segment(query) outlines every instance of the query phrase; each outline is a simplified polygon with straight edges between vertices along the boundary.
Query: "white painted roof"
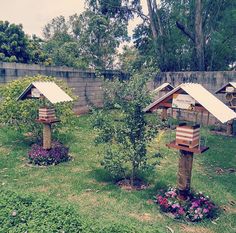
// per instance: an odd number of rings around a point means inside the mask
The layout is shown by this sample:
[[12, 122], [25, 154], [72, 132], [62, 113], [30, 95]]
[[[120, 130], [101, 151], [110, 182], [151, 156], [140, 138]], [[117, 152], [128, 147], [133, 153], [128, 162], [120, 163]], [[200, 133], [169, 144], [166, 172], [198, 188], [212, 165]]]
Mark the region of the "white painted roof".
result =
[[233, 87], [236, 89], [236, 82], [230, 82], [228, 83], [223, 86], [218, 90], [214, 93], [216, 94], [221, 93], [225, 93], [223, 91], [226, 87], [231, 85]]
[[175, 88], [169, 83], [164, 83], [152, 91], [152, 93], [158, 93], [160, 91], [166, 89], [164, 88], [169, 88], [171, 90]]
[[215, 117], [221, 122], [224, 123], [235, 118], [236, 118], [236, 113], [227, 106], [201, 85], [200, 84], [192, 83], [185, 83], [180, 85], [174, 89], [145, 108], [144, 111], [146, 112], [169, 96], [173, 94], [180, 89], [184, 91], [192, 97], [201, 105]]
[[55, 104], [61, 102], [66, 102], [73, 101], [73, 99], [62, 90], [56, 83], [52, 82], [34, 82], [30, 84], [26, 89], [20, 96], [18, 99], [22, 99], [28, 91], [34, 87], [46, 98], [53, 104]]

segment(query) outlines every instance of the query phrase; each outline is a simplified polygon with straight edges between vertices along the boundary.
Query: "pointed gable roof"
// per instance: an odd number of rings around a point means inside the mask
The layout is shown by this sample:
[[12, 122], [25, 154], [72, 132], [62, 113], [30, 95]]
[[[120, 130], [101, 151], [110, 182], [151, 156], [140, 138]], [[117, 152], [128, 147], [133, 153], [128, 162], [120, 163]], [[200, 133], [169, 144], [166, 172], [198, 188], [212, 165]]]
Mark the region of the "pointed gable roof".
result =
[[174, 89], [174, 87], [169, 83], [164, 83], [152, 91], [152, 93], [157, 93], [161, 91], [169, 91]]
[[209, 112], [221, 122], [224, 123], [235, 118], [236, 118], [236, 113], [227, 106], [201, 85], [200, 84], [192, 83], [185, 83], [180, 85], [162, 97], [152, 103], [144, 109], [145, 112], [152, 111], [160, 106], [164, 102], [170, 99], [173, 99], [173, 94], [181, 92], [181, 91], [186, 93], [194, 99], [199, 104], [206, 110]]
[[226, 88], [231, 86], [232, 87], [236, 89], [236, 82], [230, 82], [228, 83], [223, 86], [218, 90], [214, 93], [216, 94], [223, 93], [226, 93]]
[[29, 94], [30, 91], [34, 88], [36, 88], [40, 93], [42, 95], [46, 98], [53, 104], [55, 104], [61, 102], [66, 102], [73, 101], [73, 99], [62, 90], [56, 83], [52, 82], [34, 82], [30, 84], [18, 98], [18, 100], [21, 100], [26, 99]]

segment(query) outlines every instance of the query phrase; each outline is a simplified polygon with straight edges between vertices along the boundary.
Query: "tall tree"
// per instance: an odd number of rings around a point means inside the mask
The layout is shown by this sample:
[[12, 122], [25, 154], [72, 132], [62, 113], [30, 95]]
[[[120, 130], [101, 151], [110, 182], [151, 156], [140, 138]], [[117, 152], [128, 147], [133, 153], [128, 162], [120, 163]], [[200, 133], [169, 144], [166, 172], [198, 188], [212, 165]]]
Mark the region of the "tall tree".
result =
[[23, 30], [23, 26], [21, 25], [11, 24], [7, 21], [0, 21], [0, 61], [12, 62], [16, 62], [29, 63], [30, 61], [30, 52], [28, 49], [29, 42], [28, 38], [24, 32]]

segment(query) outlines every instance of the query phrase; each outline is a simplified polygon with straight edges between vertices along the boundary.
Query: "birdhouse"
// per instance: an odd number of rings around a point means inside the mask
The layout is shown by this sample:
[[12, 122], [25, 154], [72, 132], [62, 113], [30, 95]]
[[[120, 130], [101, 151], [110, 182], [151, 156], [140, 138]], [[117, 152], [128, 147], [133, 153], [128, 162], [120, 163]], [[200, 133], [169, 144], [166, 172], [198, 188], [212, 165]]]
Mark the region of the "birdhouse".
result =
[[26, 88], [18, 98], [17, 100], [31, 99], [34, 98], [46, 98], [50, 103], [54, 104], [58, 103], [63, 102], [73, 101], [73, 99], [62, 90], [56, 83], [52, 82], [33, 82]]
[[[220, 122], [224, 123], [236, 118], [236, 113], [203, 87], [200, 84], [186, 83], [180, 85], [162, 97], [152, 103], [143, 110], [146, 112], [152, 112], [159, 108], [167, 108], [176, 109], [193, 112], [205, 112], [210, 113], [217, 118]], [[180, 151], [179, 156], [179, 162], [177, 182], [178, 198], [182, 200], [186, 200], [189, 196], [191, 183], [191, 178], [193, 159], [193, 153], [200, 154], [209, 149], [208, 147], [200, 145], [200, 125], [190, 126], [186, 124], [181, 124], [176, 127], [176, 136], [175, 140], [167, 144], [168, 147], [177, 149]], [[228, 91], [232, 91], [231, 87]]]
[[39, 108], [39, 117], [38, 119], [42, 121], [52, 121], [56, 120], [55, 109], [51, 107], [42, 107], [44, 108]]
[[215, 94], [225, 94], [225, 99], [226, 103], [229, 107], [235, 111], [236, 111], [236, 82], [230, 82], [228, 83], [215, 92]]
[[[64, 102], [72, 101], [73, 99], [68, 95], [58, 86], [53, 82], [33, 82], [27, 87], [19, 97], [18, 100], [33, 99], [47, 99], [52, 105], [57, 103]], [[38, 119], [36, 119], [36, 122], [43, 123], [43, 148], [48, 150], [51, 149], [52, 145], [51, 135], [52, 131], [51, 129], [51, 125], [60, 121], [56, 118], [55, 109], [51, 106], [43, 106], [39, 108], [38, 113]]]
[[189, 147], [190, 148], [194, 148], [198, 146], [199, 146], [200, 136], [200, 125], [195, 125], [191, 126], [186, 124], [187, 123], [183, 123], [178, 125], [176, 129], [176, 145], [185, 146]]

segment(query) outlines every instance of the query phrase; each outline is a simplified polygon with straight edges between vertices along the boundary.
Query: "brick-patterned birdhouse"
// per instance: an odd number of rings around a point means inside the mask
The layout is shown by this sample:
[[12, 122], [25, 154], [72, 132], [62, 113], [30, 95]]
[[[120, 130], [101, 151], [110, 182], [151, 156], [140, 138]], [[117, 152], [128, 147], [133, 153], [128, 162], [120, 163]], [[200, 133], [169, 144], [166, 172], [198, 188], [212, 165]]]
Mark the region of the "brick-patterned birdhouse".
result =
[[39, 109], [39, 118], [37, 119], [44, 121], [52, 121], [56, 119], [55, 110], [53, 107], [42, 107], [40, 108]]
[[176, 132], [176, 144], [179, 145], [188, 146], [186, 147], [193, 148], [199, 146], [200, 136], [200, 125], [196, 124], [198, 125], [191, 126], [186, 124], [187, 123], [183, 123], [178, 126], [177, 125]]

